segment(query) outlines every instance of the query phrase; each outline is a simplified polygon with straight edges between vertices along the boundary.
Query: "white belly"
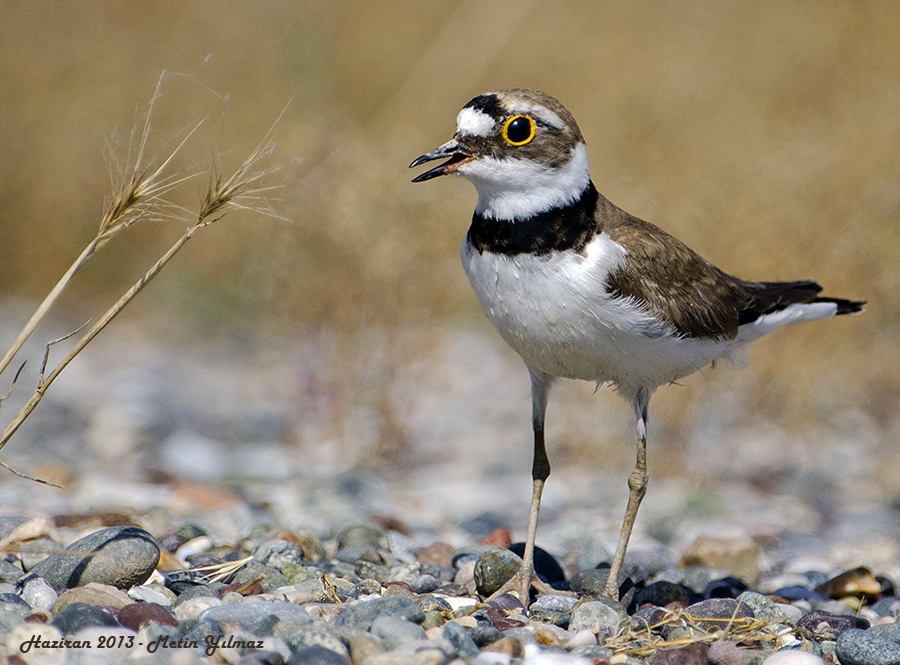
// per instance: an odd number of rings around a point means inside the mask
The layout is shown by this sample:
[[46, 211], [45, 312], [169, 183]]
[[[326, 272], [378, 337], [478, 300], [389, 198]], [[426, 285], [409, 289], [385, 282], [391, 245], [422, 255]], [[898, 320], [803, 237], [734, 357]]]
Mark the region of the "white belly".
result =
[[727, 352], [733, 344], [724, 341], [683, 338], [630, 300], [606, 294], [606, 276], [625, 260], [625, 249], [601, 233], [581, 252], [554, 252], [538, 257], [528, 254], [509, 256], [478, 252], [464, 242], [462, 250], [463, 267], [487, 317], [505, 340], [532, 369], [557, 377], [613, 383], [622, 393], [631, 394], [641, 386], [650, 390], [694, 372]]

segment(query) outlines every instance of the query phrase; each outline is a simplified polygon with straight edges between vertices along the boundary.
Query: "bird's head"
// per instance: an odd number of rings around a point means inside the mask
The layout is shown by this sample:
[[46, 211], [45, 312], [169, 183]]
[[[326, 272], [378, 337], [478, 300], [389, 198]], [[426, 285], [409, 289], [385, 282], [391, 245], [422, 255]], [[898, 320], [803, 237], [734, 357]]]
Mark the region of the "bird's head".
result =
[[479, 196], [477, 212], [487, 217], [505, 220], [523, 219], [576, 201], [590, 182], [584, 141], [574, 117], [554, 98], [537, 90], [509, 89], [479, 95], [466, 104], [457, 116], [457, 131], [450, 141], [413, 161], [410, 167], [441, 159], [447, 160], [414, 178], [414, 183], [449, 174], [459, 174], [474, 184]]

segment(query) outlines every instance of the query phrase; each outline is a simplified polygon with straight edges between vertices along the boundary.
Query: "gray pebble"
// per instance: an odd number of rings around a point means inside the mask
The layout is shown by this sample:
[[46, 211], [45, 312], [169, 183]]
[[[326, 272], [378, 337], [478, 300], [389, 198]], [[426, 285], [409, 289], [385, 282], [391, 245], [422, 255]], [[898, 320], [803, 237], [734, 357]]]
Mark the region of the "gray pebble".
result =
[[764, 620], [770, 623], [784, 623], [788, 618], [772, 600], [761, 594], [750, 591], [741, 593], [736, 600], [746, 605], [753, 611], [754, 616], [758, 619]]
[[374, 580], [380, 585], [385, 584], [390, 578], [390, 570], [385, 566], [370, 562], [363, 559], [359, 559], [355, 561], [354, 570], [356, 576], [363, 580]]
[[685, 608], [684, 613], [691, 616], [694, 620], [694, 624], [699, 630], [709, 632], [716, 630], [722, 630], [732, 618], [754, 618], [754, 614], [750, 607], [731, 598], [713, 598], [696, 603]]
[[449, 622], [444, 625], [442, 632], [442, 637], [447, 640], [453, 645], [456, 657], [466, 660], [474, 658], [478, 655], [479, 651], [478, 647], [473, 639], [463, 626], [455, 622]]
[[574, 574], [570, 579], [570, 588], [578, 594], [591, 598], [599, 598], [603, 595], [609, 574], [609, 568], [598, 568], [596, 569], [583, 570]]
[[350, 564], [355, 564], [360, 561], [364, 561], [377, 564], [381, 564], [385, 561], [376, 548], [370, 545], [362, 544], [357, 545], [352, 545], [340, 548], [334, 557], [339, 561]]
[[871, 606], [872, 610], [880, 616], [885, 617], [895, 617], [900, 616], [900, 598], [894, 596], [891, 596], [880, 599]]
[[484, 596], [489, 596], [495, 592], [519, 570], [522, 564], [522, 559], [517, 555], [509, 550], [500, 548], [493, 548], [482, 554], [477, 560], [473, 572], [475, 582], [478, 593]]
[[533, 612], [538, 609], [543, 610], [562, 613], [571, 611], [578, 601], [578, 597], [558, 594], [543, 594], [538, 596], [534, 603], [532, 603], [529, 609]]
[[874, 634], [889, 640], [894, 643], [900, 645], [900, 623], [894, 622], [888, 623], [878, 624], [871, 627], [868, 631], [869, 633]]
[[5, 560], [0, 560], [0, 582], [5, 583], [9, 583], [14, 582], [23, 575], [23, 571], [17, 566]]
[[159, 561], [160, 549], [154, 538], [146, 531], [137, 527], [128, 526], [104, 528], [72, 543], [62, 552], [51, 555], [40, 562], [30, 572], [45, 579], [57, 592], [92, 582], [108, 584], [124, 590], [142, 584], [149, 578]]
[[390, 545], [388, 536], [385, 530], [376, 526], [361, 524], [347, 526], [339, 532], [336, 538], [338, 550], [355, 546], [363, 546], [375, 549], [389, 550]]
[[842, 665], [900, 665], [900, 646], [883, 637], [862, 629], [850, 629], [845, 631], [837, 638], [836, 653]]
[[67, 636], [88, 627], [97, 626], [115, 627], [119, 625], [115, 618], [108, 612], [98, 607], [82, 603], [72, 603], [64, 608], [54, 619], [51, 624]]
[[677, 564], [667, 552], [659, 550], [646, 550], [634, 549], [627, 552], [624, 564], [625, 574], [638, 584], [654, 577], [659, 573], [665, 570], [675, 568]]
[[328, 625], [323, 622], [318, 622], [314, 624], [302, 627], [289, 636], [286, 641], [292, 651], [298, 651], [307, 647], [318, 646], [329, 650], [346, 658], [350, 655], [347, 648], [338, 636], [331, 632]]
[[6, 605], [0, 606], [0, 634], [7, 634], [20, 624], [24, 622], [24, 618], [29, 612], [21, 611]]
[[434, 575], [428, 574], [420, 574], [413, 578], [408, 582], [412, 591], [417, 594], [428, 593], [435, 590], [440, 586], [440, 582]]
[[398, 617], [386, 614], [382, 614], [374, 619], [370, 628], [370, 632], [379, 638], [386, 649], [392, 651], [407, 643], [426, 639], [426, 632], [421, 626]]
[[367, 631], [378, 616], [385, 615], [392, 616], [419, 624], [424, 621], [425, 615], [422, 609], [413, 601], [407, 598], [394, 596], [370, 599], [357, 602], [347, 607], [334, 621], [335, 625], [352, 627]]
[[280, 587], [287, 585], [287, 580], [276, 568], [253, 561], [246, 565], [236, 574], [232, 580], [233, 583], [244, 584], [261, 577], [260, 584], [264, 592], [269, 593]]
[[290, 662], [305, 665], [347, 665], [348, 661], [346, 657], [319, 645], [311, 645], [313, 646], [304, 647], [295, 652]]
[[2, 593], [0, 596], [0, 607], [16, 612], [23, 613], [23, 615], [31, 613], [32, 608], [31, 604], [22, 597], [14, 593]]
[[610, 634], [620, 622], [627, 619], [627, 614], [621, 606], [613, 601], [588, 601], [573, 609], [568, 630], [573, 633], [586, 629], [598, 635]]
[[175, 600], [170, 604], [175, 608], [194, 598], [206, 597], [210, 597], [218, 599], [220, 595], [220, 588], [214, 585], [200, 584], [195, 584], [183, 589], [177, 596]]
[[275, 539], [264, 542], [253, 551], [252, 555], [255, 561], [273, 568], [281, 572], [287, 564], [291, 563], [296, 564], [302, 563], [304, 559], [303, 555], [303, 551], [297, 544], [280, 539]]
[[269, 616], [275, 616], [279, 620], [290, 621], [305, 624], [311, 623], [312, 619], [307, 611], [303, 606], [288, 602], [279, 601], [271, 602], [246, 602], [238, 604], [210, 607], [201, 611], [198, 617], [200, 621], [211, 620], [219, 622], [231, 622], [239, 624], [246, 628], [254, 625]]

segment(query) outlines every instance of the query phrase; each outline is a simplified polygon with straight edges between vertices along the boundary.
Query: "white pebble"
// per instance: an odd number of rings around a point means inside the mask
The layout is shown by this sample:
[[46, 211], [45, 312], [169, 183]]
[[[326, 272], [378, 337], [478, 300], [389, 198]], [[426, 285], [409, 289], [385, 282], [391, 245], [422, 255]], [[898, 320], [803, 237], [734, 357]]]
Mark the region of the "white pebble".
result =
[[200, 612], [211, 607], [218, 606], [224, 603], [218, 598], [206, 596], [201, 596], [186, 600], [175, 608], [175, 613], [176, 619], [180, 622], [190, 619], [198, 619]]
[[131, 599], [141, 602], [152, 602], [167, 607], [171, 606], [172, 602], [166, 595], [155, 589], [145, 586], [137, 586], [131, 588], [127, 593]]
[[821, 658], [809, 652], [797, 650], [784, 650], [772, 654], [763, 661], [763, 665], [825, 665], [825, 661]]
[[597, 636], [590, 630], [584, 629], [575, 632], [566, 644], [566, 648], [570, 650], [582, 646], [592, 646], [597, 644]]
[[24, 586], [21, 596], [33, 609], [50, 610], [58, 599], [58, 593], [42, 578], [35, 578], [28, 581]]

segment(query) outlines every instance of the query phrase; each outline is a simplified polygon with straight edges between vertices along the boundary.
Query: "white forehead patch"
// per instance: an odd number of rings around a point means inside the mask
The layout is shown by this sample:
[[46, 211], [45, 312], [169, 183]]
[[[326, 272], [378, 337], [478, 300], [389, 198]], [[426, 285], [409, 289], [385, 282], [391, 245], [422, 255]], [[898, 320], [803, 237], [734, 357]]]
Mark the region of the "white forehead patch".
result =
[[461, 110], [457, 118], [457, 126], [460, 133], [484, 137], [488, 136], [492, 133], [495, 123], [493, 118], [479, 110], [470, 107], [466, 107]]

